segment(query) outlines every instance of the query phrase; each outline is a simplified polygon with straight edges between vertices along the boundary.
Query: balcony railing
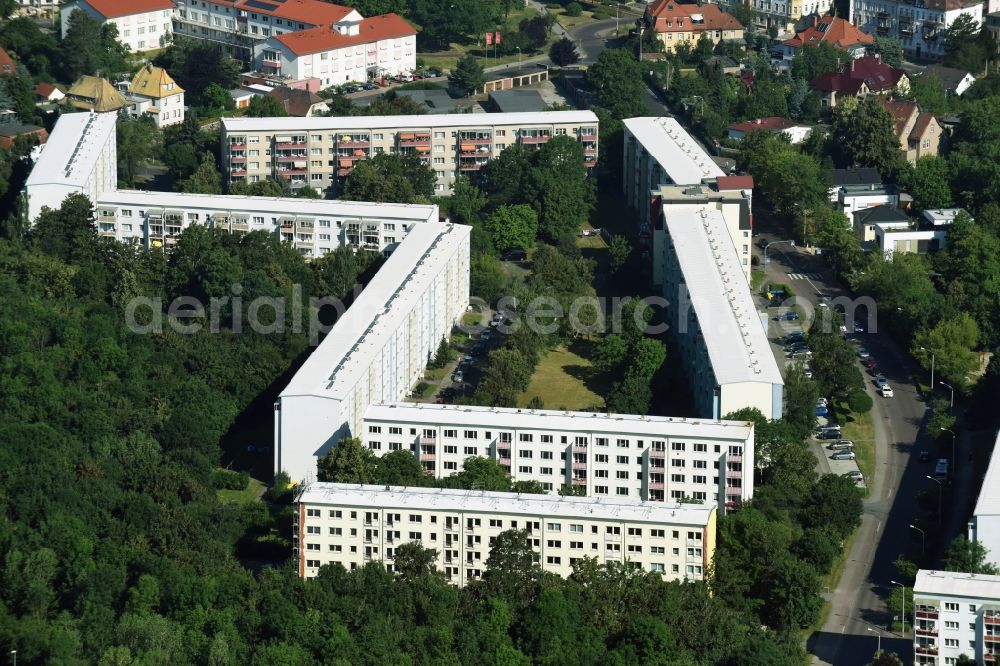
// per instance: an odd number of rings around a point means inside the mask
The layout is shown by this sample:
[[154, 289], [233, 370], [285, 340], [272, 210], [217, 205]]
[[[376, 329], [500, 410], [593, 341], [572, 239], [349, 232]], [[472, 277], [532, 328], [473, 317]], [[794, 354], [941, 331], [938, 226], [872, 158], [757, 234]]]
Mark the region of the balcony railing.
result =
[[432, 435], [428, 436], [429, 435], [421, 435], [419, 440], [421, 444], [436, 444], [436, 437]]
[[744, 457], [740, 454], [727, 454], [726, 461], [730, 463], [742, 463]]
[[417, 134], [409, 138], [399, 138], [399, 147], [418, 147], [429, 146], [431, 143], [431, 139], [430, 135], [421, 135]]
[[307, 146], [306, 142], [302, 141], [289, 141], [285, 142], [275, 142], [276, 149], [282, 150], [287, 149], [305, 149]]
[[665, 458], [666, 453], [665, 449], [654, 449], [656, 448], [650, 450], [650, 457], [655, 458]]
[[280, 60], [273, 59], [269, 59], [265, 58], [266, 59], [262, 59], [261, 64], [263, 67], [278, 68], [281, 66]]
[[[917, 635], [930, 636], [936, 636], [938, 633], [937, 629], [933, 628], [917, 628], [915, 631]], [[996, 638], [1000, 639], [1000, 635]]]
[[935, 647], [917, 645], [915, 648], [915, 652], [918, 654], [937, 655], [939, 650]]
[[527, 144], [540, 144], [547, 143], [551, 139], [551, 135], [530, 135], [528, 136], [521, 136], [520, 139], [522, 143]]
[[436, 460], [436, 453], [421, 453], [419, 458], [421, 462], [430, 462]]
[[588, 446], [585, 444], [573, 444], [572, 449], [572, 453], [588, 453]]
[[587, 468], [587, 463], [585, 462], [575, 462], [575, 460], [572, 464], [572, 469], [575, 470], [586, 470]]
[[726, 472], [726, 478], [743, 479], [743, 473], [742, 471], [727, 469]]
[[247, 145], [245, 141], [230, 141], [229, 146], [230, 150], [241, 150], [245, 149]]
[[649, 490], [663, 490], [665, 486], [665, 481], [649, 481]]
[[[916, 619], [938, 619], [938, 611], [918, 610], [916, 612]], [[1000, 620], [1000, 618], [996, 619]]]
[[348, 140], [338, 140], [337, 146], [343, 148], [366, 148], [370, 146], [370, 140], [366, 139], [355, 139], [353, 138]]
[[490, 145], [492, 142], [492, 136], [478, 136], [476, 137], [459, 137], [459, 143], [461, 144], [486, 145]]

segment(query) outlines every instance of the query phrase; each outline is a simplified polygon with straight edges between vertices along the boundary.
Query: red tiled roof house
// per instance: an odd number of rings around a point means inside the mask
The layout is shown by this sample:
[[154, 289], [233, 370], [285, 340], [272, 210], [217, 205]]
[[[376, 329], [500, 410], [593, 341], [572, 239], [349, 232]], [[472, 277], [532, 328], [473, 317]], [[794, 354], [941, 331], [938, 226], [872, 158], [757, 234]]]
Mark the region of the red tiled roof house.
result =
[[787, 67], [804, 46], [815, 46], [825, 43], [844, 53], [851, 58], [859, 58], [865, 55], [868, 48], [874, 44], [874, 37], [843, 18], [832, 16], [821, 16], [813, 15], [808, 17], [806, 27], [798, 31], [795, 36], [782, 42], [781, 47], [782, 58], [778, 66]]
[[838, 71], [823, 74], [813, 79], [810, 84], [820, 95], [824, 107], [836, 107], [840, 98], [847, 96], [863, 98], [873, 94], [906, 93], [909, 89], [909, 80], [905, 72], [881, 62], [879, 56], [867, 55], [861, 58], [854, 59], [840, 67]]
[[935, 116], [929, 113], [921, 111], [919, 106], [913, 101], [883, 99], [882, 103], [893, 116], [895, 121], [895, 133], [900, 143], [900, 149], [910, 163], [914, 163], [921, 157], [938, 155], [940, 140], [942, 129]]
[[654, 30], [658, 38], [663, 44], [666, 52], [671, 54], [680, 44], [688, 43], [693, 49], [702, 35], [707, 35], [715, 45], [723, 41], [744, 41], [744, 29], [737, 19], [724, 11], [716, 4], [682, 4], [674, 0], [655, 0], [646, 7], [643, 19], [647, 30]]

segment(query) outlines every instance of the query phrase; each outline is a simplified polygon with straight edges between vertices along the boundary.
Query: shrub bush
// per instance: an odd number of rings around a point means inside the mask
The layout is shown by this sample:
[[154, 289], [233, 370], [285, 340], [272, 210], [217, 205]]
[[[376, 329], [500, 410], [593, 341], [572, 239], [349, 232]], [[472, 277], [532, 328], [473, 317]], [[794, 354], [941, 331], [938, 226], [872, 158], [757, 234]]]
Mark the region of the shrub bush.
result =
[[873, 400], [868, 394], [863, 391], [858, 390], [849, 394], [848, 399], [848, 406], [853, 413], [858, 414], [864, 414], [869, 412], [873, 406]]
[[573, 17], [577, 17], [581, 16], [583, 9], [581, 5], [577, 2], [571, 2], [566, 5], [565, 12], [567, 16]]
[[610, 18], [609, 14], [602, 10], [595, 10], [592, 14], [593, 20], [604, 20]]
[[247, 486], [249, 482], [249, 474], [245, 471], [236, 471], [224, 469], [217, 469], [213, 471], [212, 481], [213, 487], [217, 489], [234, 490], [244, 490]]

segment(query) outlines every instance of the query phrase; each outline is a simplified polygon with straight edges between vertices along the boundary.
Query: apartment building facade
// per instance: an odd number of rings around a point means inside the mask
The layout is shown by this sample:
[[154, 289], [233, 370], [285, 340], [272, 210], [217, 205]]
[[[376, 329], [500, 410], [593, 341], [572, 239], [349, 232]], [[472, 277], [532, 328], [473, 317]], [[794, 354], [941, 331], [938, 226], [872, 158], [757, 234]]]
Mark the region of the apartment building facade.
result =
[[586, 556], [601, 562], [624, 562], [637, 569], [661, 574], [666, 580], [704, 580], [715, 553], [716, 508], [708, 505], [650, 503], [638, 501], [441, 489], [323, 483], [307, 485], [297, 497], [293, 539], [300, 577], [315, 577], [323, 565], [339, 564], [350, 570], [378, 561], [392, 571], [397, 547], [407, 542], [437, 551], [436, 567], [454, 583], [462, 586], [483, 576], [492, 547], [502, 531], [523, 529], [542, 569], [565, 577], [572, 573], [574, 563]]
[[979, 0], [851, 0], [849, 14], [855, 24], [865, 31], [876, 36], [898, 38], [908, 57], [942, 59], [945, 54], [943, 46], [945, 31], [963, 14], [970, 16], [978, 24], [982, 24], [984, 17], [984, 3]]
[[269, 197], [232, 196], [122, 190], [110, 190], [95, 199], [96, 221], [99, 235], [153, 249], [168, 249], [176, 244], [182, 232], [191, 225], [197, 224], [236, 235], [244, 235], [254, 231], [265, 231], [292, 245], [307, 259], [322, 256], [343, 245], [388, 255], [395, 250], [411, 228], [418, 224], [439, 222], [438, 206]]
[[743, 422], [548, 410], [406, 403], [373, 404], [365, 411], [361, 440], [376, 456], [407, 449], [417, 455], [426, 473], [440, 479], [462, 471], [464, 459], [476, 456], [489, 457], [500, 463], [514, 481], [538, 481], [548, 493], [567, 487], [583, 489], [588, 497], [676, 502], [685, 499], [735, 508], [752, 498], [754, 462], [753, 423]]
[[451, 224], [415, 224], [404, 239], [281, 392], [274, 406], [275, 471], [285, 471], [295, 482], [315, 480], [317, 459], [328, 453], [339, 439], [362, 434], [364, 413], [372, 403], [401, 401], [421, 377], [428, 360], [465, 312], [469, 299], [469, 227]]
[[115, 190], [117, 184], [116, 113], [64, 113], [54, 126], [46, 144], [25, 183], [23, 193], [27, 200], [28, 221], [34, 221], [45, 207], [57, 209], [68, 194], [83, 193], [94, 202], [104, 192]]
[[[833, 7], [833, 0], [753, 0], [745, 4], [754, 10], [754, 20], [758, 29], [765, 32], [772, 27], [776, 28], [779, 34], [794, 32], [796, 26], [803, 18], [814, 14], [820, 16], [828, 14]], [[720, 0], [719, 4], [729, 12], [735, 11], [743, 3], [742, 0]]]
[[960, 656], [966, 656], [978, 664], [995, 664], [1000, 658], [1000, 576], [926, 570], [919, 570], [913, 589], [913, 663], [917, 666], [943, 666], [956, 664]]
[[398, 116], [283, 118], [222, 118], [222, 168], [229, 182], [254, 182], [276, 177], [286, 181], [294, 188], [311, 187], [320, 192], [336, 185], [349, 175], [357, 163], [378, 154], [414, 154], [435, 171], [435, 193], [441, 195], [450, 195], [451, 186], [458, 175], [472, 176], [507, 147], [516, 144], [539, 148], [553, 136], [566, 135], [574, 137], [583, 144], [585, 156], [584, 168], [591, 169], [597, 162], [598, 118], [591, 111], [555, 111], [531, 113], [441, 114]]
[[159, 49], [168, 44], [171, 38], [172, 28], [172, 16], [175, 5], [174, 0], [74, 0], [62, 6], [60, 10], [61, 24], [61, 36], [65, 38], [72, 14], [77, 11], [83, 11], [102, 24], [114, 24], [118, 32], [118, 40], [135, 53]]

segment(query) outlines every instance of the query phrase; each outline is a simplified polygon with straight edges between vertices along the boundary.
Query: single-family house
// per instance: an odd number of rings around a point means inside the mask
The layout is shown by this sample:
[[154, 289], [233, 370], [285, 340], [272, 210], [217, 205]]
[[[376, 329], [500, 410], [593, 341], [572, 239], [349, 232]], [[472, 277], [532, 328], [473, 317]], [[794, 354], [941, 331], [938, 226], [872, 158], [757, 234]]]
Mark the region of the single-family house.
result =
[[735, 17], [721, 9], [718, 4], [707, 3], [703, 4], [683, 3], [676, 0], [654, 0], [646, 6], [642, 20], [647, 30], [653, 30], [667, 53], [673, 53], [678, 46], [686, 43], [693, 48], [704, 34], [716, 45], [724, 41], [744, 42], [744, 27]]
[[895, 123], [894, 130], [900, 145], [900, 149], [905, 157], [911, 164], [916, 162], [920, 157], [937, 155], [939, 147], [942, 128], [933, 114], [921, 111], [918, 105], [913, 101], [882, 99], [882, 103], [893, 116]]
[[876, 168], [849, 168], [847, 169], [830, 169], [831, 187], [829, 191], [829, 200], [834, 208], [850, 217], [858, 210], [884, 205], [895, 207], [900, 204], [900, 195], [896, 185], [884, 185]]
[[932, 76], [938, 79], [942, 84], [947, 95], [961, 96], [977, 79], [969, 72], [959, 69], [936, 64], [924, 69], [921, 76]]
[[875, 239], [875, 227], [880, 224], [909, 224], [909, 216], [903, 211], [891, 205], [880, 204], [878, 205], [854, 211], [852, 215], [853, 228], [856, 236], [863, 245], [872, 243]]
[[154, 119], [158, 128], [183, 123], [185, 116], [184, 91], [163, 68], [146, 63], [134, 76], [125, 95], [129, 105], [129, 116], [138, 117], [148, 114]]
[[34, 91], [37, 103], [56, 103], [65, 98], [65, 94], [61, 90], [51, 83], [43, 82], [36, 85]]
[[810, 84], [820, 95], [823, 107], [837, 107], [838, 100], [846, 96], [863, 98], [873, 94], [905, 93], [909, 91], [909, 78], [902, 69], [895, 68], [883, 63], [878, 55], [867, 55], [844, 64], [836, 71], [823, 74], [813, 79]]
[[116, 112], [129, 104], [123, 96], [110, 82], [103, 78], [88, 75], [84, 75], [73, 84], [67, 93], [68, 100], [73, 107], [79, 110], [92, 111], [100, 113], [111, 112]]
[[45, 143], [48, 137], [48, 132], [42, 127], [34, 125], [16, 124], [0, 124], [0, 149], [4, 149], [8, 150], [13, 147], [16, 140], [21, 137], [31, 137], [34, 144], [39, 145]]
[[268, 96], [278, 101], [289, 116], [302, 117], [310, 117], [327, 113], [329, 109], [327, 102], [315, 93], [309, 90], [300, 88], [291, 88], [283, 86], [269, 91]]
[[845, 53], [846, 57], [854, 59], [863, 57], [874, 43], [874, 37], [843, 18], [829, 15], [821, 16], [814, 14], [804, 19], [805, 25], [798, 30], [794, 36], [781, 42], [780, 47], [774, 50], [775, 64], [780, 68], [785, 69], [789, 68], [793, 59], [804, 46], [815, 46], [825, 43]]
[[792, 144], [800, 143], [808, 137], [813, 128], [788, 119], [779, 117], [768, 117], [749, 120], [728, 126], [728, 138], [736, 140], [740, 140], [753, 131], [767, 131], [773, 133], [780, 133], [786, 136]]

